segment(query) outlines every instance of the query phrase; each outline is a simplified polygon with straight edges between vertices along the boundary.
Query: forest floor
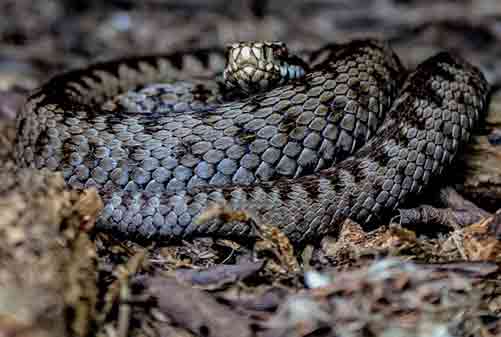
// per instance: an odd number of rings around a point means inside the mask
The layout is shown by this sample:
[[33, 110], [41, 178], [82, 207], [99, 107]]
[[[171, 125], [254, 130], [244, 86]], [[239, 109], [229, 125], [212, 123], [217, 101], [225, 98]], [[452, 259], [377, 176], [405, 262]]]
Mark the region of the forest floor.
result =
[[[457, 165], [458, 169], [443, 186], [415, 201], [389, 223], [372, 232], [364, 232], [359, 225], [348, 220], [339, 234], [302, 247], [293, 247], [278, 234], [264, 237], [258, 242], [243, 243], [220, 239], [204, 238], [169, 245], [159, 242], [144, 245], [90, 230], [83, 235], [65, 230], [57, 234], [58, 248], [44, 241], [52, 232], [34, 231], [29, 221], [92, 223], [100, 204], [97, 195], [68, 192], [56, 176], [23, 181], [9, 187], [30, 186], [41, 193], [43, 198], [13, 197], [6, 187], [0, 188], [0, 306], [0, 336], [51, 336], [71, 334], [117, 337], [134, 336], [493, 336], [501, 334], [500, 242], [501, 224], [501, 132], [501, 61], [501, 4], [496, 1], [339, 0], [327, 1], [175, 1], [171, 0], [59, 1], [4, 0], [0, 2], [0, 157], [9, 151], [8, 146], [15, 135], [14, 120], [27, 95], [54, 74], [101, 60], [191, 48], [222, 45], [239, 40], [284, 40], [292, 50], [310, 50], [328, 43], [370, 37], [388, 40], [409, 69], [438, 51], [445, 50], [460, 54], [481, 69], [494, 88], [485, 124]], [[71, 214], [63, 212], [68, 202], [73, 206]], [[47, 191], [38, 185], [46, 182], [52, 185]], [[62, 304], [49, 295], [60, 293]], [[6, 225], [16, 221], [20, 217], [15, 229]]]

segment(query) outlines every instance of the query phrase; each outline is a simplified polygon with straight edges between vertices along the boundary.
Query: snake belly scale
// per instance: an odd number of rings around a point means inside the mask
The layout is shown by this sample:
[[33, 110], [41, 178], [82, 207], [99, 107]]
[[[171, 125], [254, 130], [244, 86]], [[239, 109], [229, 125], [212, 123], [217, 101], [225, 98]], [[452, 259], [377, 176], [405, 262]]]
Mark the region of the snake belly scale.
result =
[[66, 180], [75, 187], [97, 186], [106, 204], [99, 221], [99, 227], [130, 236], [156, 239], [179, 238], [201, 235], [244, 237], [253, 233], [250, 224], [214, 217], [202, 222], [196, 221], [201, 212], [214, 203], [232, 210], [245, 210], [257, 221], [277, 225], [293, 242], [304, 242], [338, 230], [343, 221], [348, 217], [364, 225], [376, 224], [410, 196], [418, 193], [447, 167], [467, 140], [486, 106], [488, 84], [479, 70], [460, 58], [441, 53], [425, 61], [403, 80], [404, 70], [395, 54], [385, 44], [368, 40], [328, 47], [326, 55], [301, 78], [246, 98], [210, 106], [205, 110], [171, 111], [166, 113], [130, 112], [113, 112], [101, 109], [101, 105], [115, 95], [156, 81], [189, 78], [182, 66], [184, 61], [193, 72], [203, 73], [221, 65], [222, 54], [201, 50], [186, 60], [182, 54], [114, 61], [92, 66], [55, 77], [30, 96], [19, 115], [16, 153], [18, 165], [62, 171]]

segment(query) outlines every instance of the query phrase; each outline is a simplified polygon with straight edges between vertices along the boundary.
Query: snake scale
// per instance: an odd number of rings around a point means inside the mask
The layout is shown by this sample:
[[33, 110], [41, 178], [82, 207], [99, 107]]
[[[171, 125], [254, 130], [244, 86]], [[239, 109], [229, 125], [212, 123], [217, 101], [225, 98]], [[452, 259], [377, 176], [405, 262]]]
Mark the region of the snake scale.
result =
[[190, 104], [204, 96], [188, 84], [177, 91], [185, 99], [166, 112], [138, 111], [108, 111], [101, 106], [111, 98], [130, 89], [165, 80], [189, 80], [186, 70], [205, 75], [221, 65], [224, 55], [213, 50], [202, 50], [189, 54], [176, 53], [101, 63], [54, 77], [29, 97], [18, 117], [17, 128], [16, 155], [19, 166], [60, 170], [70, 184], [77, 187], [97, 186], [106, 204], [98, 223], [101, 228], [134, 237], [155, 239], [182, 238], [200, 235], [248, 237], [254, 228], [249, 223], [216, 215], [202, 221], [196, 219], [209, 205], [223, 205], [225, 210], [245, 210], [255, 221], [277, 225], [294, 242], [304, 242], [337, 231], [345, 218], [351, 218], [367, 228], [378, 223], [409, 197], [417, 194], [447, 167], [467, 140], [487, 105], [488, 84], [479, 70], [460, 58], [444, 52], [426, 60], [408, 75], [391, 48], [380, 42], [366, 40], [326, 47], [324, 59], [311, 66], [303, 77], [279, 84], [263, 92], [219, 104], [208, 103], [200, 110]]

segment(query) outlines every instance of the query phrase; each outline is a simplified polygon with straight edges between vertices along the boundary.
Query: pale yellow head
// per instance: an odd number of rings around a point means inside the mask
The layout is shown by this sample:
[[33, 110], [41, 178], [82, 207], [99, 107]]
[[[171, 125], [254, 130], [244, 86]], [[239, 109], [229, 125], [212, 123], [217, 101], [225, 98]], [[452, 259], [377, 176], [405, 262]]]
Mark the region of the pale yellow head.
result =
[[285, 43], [281, 42], [238, 42], [227, 47], [226, 54], [226, 67], [224, 71], [224, 76], [225, 84], [231, 88], [236, 88], [247, 93], [255, 93], [265, 91], [294, 79], [298, 79], [304, 76], [306, 71], [305, 69], [306, 65], [297, 57], [290, 55]]

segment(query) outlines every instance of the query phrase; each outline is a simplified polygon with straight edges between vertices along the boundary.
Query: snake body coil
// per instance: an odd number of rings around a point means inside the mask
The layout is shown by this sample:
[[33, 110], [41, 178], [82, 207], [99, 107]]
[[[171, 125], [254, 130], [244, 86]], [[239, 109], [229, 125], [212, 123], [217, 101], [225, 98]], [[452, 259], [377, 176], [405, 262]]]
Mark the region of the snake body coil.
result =
[[99, 226], [128, 235], [159, 239], [173, 237], [181, 238], [195, 235], [244, 236], [252, 231], [248, 224], [215, 217], [201, 223], [196, 221], [198, 215], [213, 203], [235, 210], [246, 210], [257, 221], [277, 225], [295, 242], [313, 239], [338, 229], [343, 220], [349, 217], [364, 225], [376, 223], [410, 196], [419, 192], [450, 163], [467, 140], [486, 104], [488, 86], [481, 72], [464, 61], [443, 52], [423, 62], [404, 82], [400, 80], [404, 71], [393, 52], [383, 45], [372, 41], [357, 41], [332, 48], [324, 60], [312, 68], [303, 78], [242, 100], [209, 107], [204, 111], [172, 111], [165, 113], [124, 113], [104, 111], [99, 106], [118, 93], [167, 78], [183, 79], [183, 62], [201, 72], [221, 63], [221, 57], [213, 53], [199, 52], [186, 60], [181, 54], [127, 60], [101, 64], [55, 77], [29, 98], [18, 118], [17, 156], [19, 165], [61, 170], [69, 183], [78, 187], [97, 186], [106, 202]]

